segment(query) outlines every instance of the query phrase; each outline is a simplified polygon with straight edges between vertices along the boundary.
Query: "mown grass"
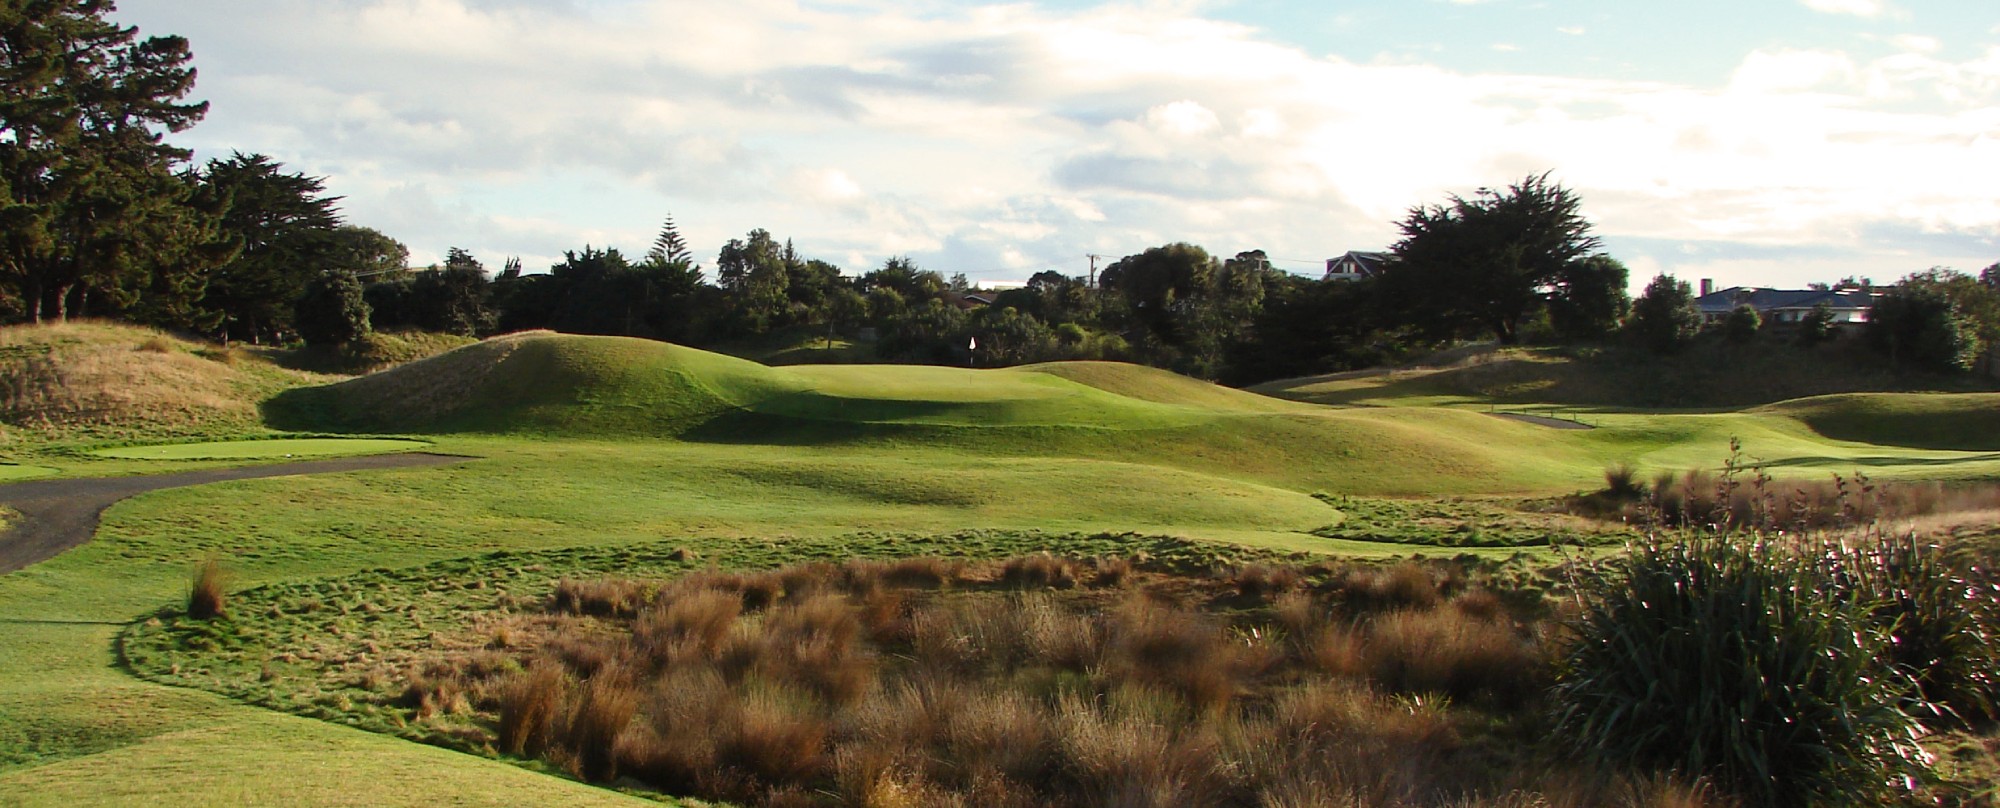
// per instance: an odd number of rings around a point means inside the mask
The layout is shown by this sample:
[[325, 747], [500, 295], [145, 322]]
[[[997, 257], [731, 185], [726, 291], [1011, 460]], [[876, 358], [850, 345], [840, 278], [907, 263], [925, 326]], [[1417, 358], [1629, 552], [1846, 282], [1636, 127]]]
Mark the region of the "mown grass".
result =
[[392, 439], [328, 438], [299, 438], [262, 440], [183, 443], [143, 446], [125, 446], [93, 450], [89, 454], [111, 458], [165, 460], [215, 460], [274, 459], [324, 457], [414, 451], [430, 447], [428, 442]]

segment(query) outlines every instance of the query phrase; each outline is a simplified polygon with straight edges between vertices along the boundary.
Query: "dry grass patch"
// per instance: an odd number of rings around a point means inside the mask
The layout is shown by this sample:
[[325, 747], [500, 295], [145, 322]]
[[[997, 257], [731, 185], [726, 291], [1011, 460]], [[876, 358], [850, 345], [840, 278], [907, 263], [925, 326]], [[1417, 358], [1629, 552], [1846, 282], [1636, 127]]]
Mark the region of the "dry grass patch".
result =
[[1450, 806], [1518, 805], [1538, 787], [1513, 772], [1523, 753], [1491, 728], [1535, 721], [1535, 691], [1548, 672], [1537, 610], [1521, 611], [1453, 570], [1412, 563], [1390, 568], [1219, 566], [1206, 574], [1175, 574], [1135, 559], [1078, 559], [1039, 554], [986, 564], [940, 559], [808, 564], [760, 573], [696, 572], [671, 581], [565, 580], [508, 648], [519, 670], [492, 680], [463, 671], [457, 691], [438, 686], [447, 670], [413, 672], [405, 703], [445, 712], [460, 703], [493, 717], [493, 745], [507, 753], [541, 757], [588, 780], [644, 782], [664, 792], [751, 805], [1214, 806], [1319, 805]]

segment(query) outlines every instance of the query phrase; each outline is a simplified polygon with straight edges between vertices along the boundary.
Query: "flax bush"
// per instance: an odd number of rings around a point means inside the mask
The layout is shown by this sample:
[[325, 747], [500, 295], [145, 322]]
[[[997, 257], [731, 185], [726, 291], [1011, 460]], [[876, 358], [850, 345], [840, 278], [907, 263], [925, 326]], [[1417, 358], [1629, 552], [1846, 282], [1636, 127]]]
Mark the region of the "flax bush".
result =
[[1922, 694], [1907, 669], [1890, 661], [1890, 632], [1875, 619], [1882, 603], [1865, 596], [1863, 588], [1837, 586], [1827, 567], [1828, 546], [1815, 541], [1790, 542], [1753, 534], [1682, 534], [1651, 538], [1603, 567], [1585, 585], [1575, 639], [1561, 664], [1553, 701], [1560, 737], [1580, 753], [1611, 764], [1710, 777], [1752, 806], [1879, 805], [1910, 789], [1926, 760], [1915, 742], [1923, 727], [1902, 708]]

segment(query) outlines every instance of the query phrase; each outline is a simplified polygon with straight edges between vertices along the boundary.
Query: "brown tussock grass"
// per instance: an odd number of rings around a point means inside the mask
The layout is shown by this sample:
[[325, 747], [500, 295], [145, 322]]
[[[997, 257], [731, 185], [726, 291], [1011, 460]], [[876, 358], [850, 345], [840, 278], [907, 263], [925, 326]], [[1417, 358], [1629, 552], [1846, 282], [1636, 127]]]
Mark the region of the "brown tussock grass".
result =
[[[550, 610], [548, 630], [526, 630], [512, 653], [535, 661], [484, 686], [465, 678], [460, 692], [491, 692], [500, 749], [543, 757], [595, 782], [629, 777], [671, 793], [751, 805], [1011, 806], [1218, 805], [1486, 806], [1570, 788], [1557, 778], [1521, 779], [1490, 745], [1494, 722], [1529, 703], [1548, 666], [1540, 632], [1518, 624], [1497, 593], [1416, 564], [1380, 569], [1226, 569], [1215, 575], [1177, 576], [1127, 563], [1118, 589], [1087, 586], [1104, 562], [1035, 556], [992, 564], [817, 564], [759, 574], [696, 572], [660, 586], [632, 619], [629, 638], [607, 629], [622, 620]], [[743, 594], [767, 583], [779, 591], [761, 610], [748, 608]], [[418, 706], [436, 682], [412, 676]]]
[[187, 603], [187, 614], [195, 619], [208, 620], [226, 616], [226, 592], [230, 576], [218, 559], [210, 558], [198, 566], [192, 577]]
[[536, 755], [546, 750], [568, 687], [568, 677], [561, 667], [554, 665], [540, 665], [523, 672], [504, 683], [499, 694], [498, 741], [501, 749], [514, 755]]

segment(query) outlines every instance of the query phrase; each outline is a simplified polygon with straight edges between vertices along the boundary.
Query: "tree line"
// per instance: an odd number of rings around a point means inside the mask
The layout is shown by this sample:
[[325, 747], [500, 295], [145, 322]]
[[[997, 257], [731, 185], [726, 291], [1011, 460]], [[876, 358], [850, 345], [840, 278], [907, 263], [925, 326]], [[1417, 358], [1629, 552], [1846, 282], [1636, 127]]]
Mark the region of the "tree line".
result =
[[[1408, 211], [1383, 272], [1357, 281], [1303, 277], [1275, 270], [1260, 249], [1221, 258], [1191, 243], [1164, 244], [1122, 257], [1094, 280], [1040, 271], [1021, 288], [977, 294], [962, 274], [949, 277], [899, 256], [852, 276], [760, 228], [725, 243], [705, 270], [670, 217], [643, 255], [586, 245], [541, 272], [508, 258], [495, 273], [467, 250], [452, 248], [438, 265], [411, 270], [406, 247], [379, 231], [346, 223], [322, 179], [290, 171], [267, 156], [239, 153], [197, 165], [164, 138], [201, 120], [208, 104], [186, 100], [196, 78], [186, 40], [148, 37], [104, 19], [110, 0], [57, 0], [0, 7], [0, 244], [0, 317], [40, 323], [82, 316], [114, 318], [231, 341], [352, 345], [376, 329], [412, 328], [476, 336], [527, 329], [644, 337], [704, 347], [872, 339], [872, 356], [885, 361], [994, 366], [1063, 359], [1118, 359], [1236, 384], [1378, 365], [1461, 340], [1492, 339], [1504, 344], [1625, 341], [1647, 350], [1671, 353], [1696, 338], [1705, 325], [1684, 282], [1656, 277], [1637, 302], [1627, 298], [1627, 267], [1602, 251], [1575, 193], [1541, 175]], [[1868, 339], [1898, 361], [1931, 369], [1963, 369], [2000, 341], [1999, 264], [1977, 278], [1942, 269], [1910, 276], [1878, 303]], [[1752, 310], [1719, 326], [1731, 335], [1758, 331]], [[1817, 313], [1800, 329], [1806, 342], [1832, 335]]]

